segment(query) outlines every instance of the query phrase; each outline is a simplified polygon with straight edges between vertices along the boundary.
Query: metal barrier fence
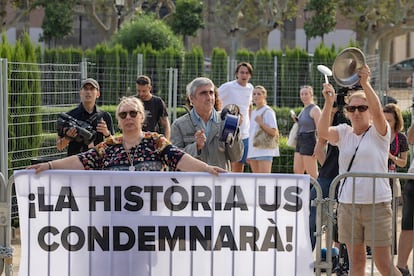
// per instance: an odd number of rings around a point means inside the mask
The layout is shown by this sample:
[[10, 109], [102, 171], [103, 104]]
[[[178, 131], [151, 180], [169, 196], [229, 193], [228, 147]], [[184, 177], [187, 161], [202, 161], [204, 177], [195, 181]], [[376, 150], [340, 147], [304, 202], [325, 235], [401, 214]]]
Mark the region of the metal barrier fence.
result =
[[[336, 196], [337, 187], [344, 178], [352, 179], [354, 184], [355, 182], [355, 178], [365, 178], [373, 180], [373, 190], [376, 183], [374, 180], [384, 178], [391, 179], [410, 180], [408, 179], [414, 180], [414, 174], [408, 173], [367, 173], [349, 172], [337, 176], [330, 185], [329, 198], [325, 199], [320, 202], [316, 201], [316, 205], [328, 205], [328, 208], [321, 208], [323, 217], [326, 222], [326, 228], [322, 226], [319, 230], [326, 229], [326, 260], [319, 262], [318, 255], [315, 263], [316, 273], [318, 276], [322, 269], [326, 270], [326, 275], [332, 275], [332, 256], [333, 238], [334, 226], [336, 222], [335, 214], [335, 210], [337, 203]], [[397, 240], [395, 235], [400, 225], [393, 225], [392, 229], [393, 241], [390, 249], [392, 253], [394, 257], [394, 250], [397, 245], [395, 242]], [[392, 199], [393, 213], [393, 222], [398, 216], [398, 203], [394, 194]], [[370, 275], [375, 275], [374, 270], [374, 258], [372, 258], [370, 262]], [[414, 271], [414, 258], [411, 265], [409, 265], [410, 271]], [[395, 180], [393, 189], [395, 192], [397, 188]], [[325, 231], [316, 233], [320, 237]], [[395, 261], [393, 257], [392, 262], [395, 266]], [[319, 242], [323, 241], [319, 238]], [[348, 274], [352, 276], [352, 273]], [[355, 190], [355, 185], [354, 186], [354, 192]], [[375, 252], [373, 252], [374, 257]], [[414, 230], [413, 235], [414, 237]]]
[[[384, 173], [380, 174], [364, 173], [347, 173], [339, 176], [332, 182], [330, 189], [330, 194], [329, 198], [322, 198], [322, 192], [319, 184], [311, 178], [311, 184], [316, 190], [317, 197], [312, 204], [316, 207], [316, 245], [314, 254], [315, 258], [314, 267], [315, 265], [315, 275], [323, 275], [324, 272], [327, 275], [337, 274], [332, 270], [333, 264], [332, 260], [333, 228], [336, 221], [334, 216], [336, 204], [335, 195], [336, 187], [343, 178], [351, 178], [362, 177], [371, 179], [386, 178], [398, 178], [402, 180], [414, 179], [414, 174], [396, 173]], [[10, 213], [12, 189], [14, 185], [14, 180], [12, 176], [7, 183], [3, 176], [1, 175], [0, 198], [1, 198], [0, 207], [0, 266], [0, 270], [5, 272], [6, 276], [12, 275], [13, 271], [12, 259], [13, 255], [13, 250], [10, 245], [11, 243], [11, 234]], [[393, 217], [398, 216], [398, 211], [396, 207], [395, 197], [393, 197]], [[373, 258], [370, 263], [370, 275], [375, 275]], [[325, 240], [326, 258], [323, 258], [322, 248]], [[414, 261], [410, 266], [410, 270], [414, 271]], [[393, 243], [392, 250], [397, 245]]]
[[[282, 229], [283, 229], [284, 221], [285, 219], [296, 221], [296, 224], [286, 224], [288, 225], [295, 229], [292, 234], [286, 234], [287, 237], [291, 237], [289, 242], [289, 238], [285, 239], [283, 234], [282, 237], [283, 243], [291, 243], [295, 249], [289, 254], [298, 250], [298, 244], [303, 244], [303, 240], [300, 239], [308, 237], [303, 233], [307, 233], [298, 225], [306, 225], [302, 217], [298, 218], [296, 213], [296, 215], [295, 216], [294, 205], [295, 207], [294, 201], [290, 202], [287, 198], [284, 200], [287, 200], [283, 208], [278, 208], [278, 212], [274, 211], [270, 213], [274, 214], [265, 220], [269, 220], [273, 217], [274, 222], [273, 220], [272, 224], [275, 224], [275, 227]], [[258, 183], [258, 178], [262, 179], [262, 181], [264, 181], [262, 185], [268, 185], [272, 188], [272, 184], [284, 188], [281, 188], [281, 192], [279, 196], [276, 196], [280, 193], [276, 193], [272, 196], [274, 196], [278, 197], [283, 194], [287, 192], [288, 191], [284, 189], [288, 189], [292, 188], [286, 183], [291, 183], [289, 182], [285, 183], [282, 181], [285, 180], [290, 181], [294, 183], [298, 184], [297, 179], [293, 180], [289, 180], [289, 178], [292, 179], [296, 177], [297, 178], [298, 176], [283, 175], [279, 175], [279, 179], [278, 177], [273, 177], [269, 175], [259, 175], [256, 180], [252, 178], [251, 175], [246, 175], [246, 180], [243, 180], [243, 176], [237, 179], [239, 179], [239, 181], [233, 183], [233, 179], [231, 175], [227, 175], [229, 180], [223, 180], [223, 183], [222, 183], [216, 179], [211, 180], [214, 181], [215, 185], [222, 185], [227, 187], [229, 186], [236, 185], [240, 185], [240, 187], [246, 187], [246, 188], [251, 186], [249, 185], [253, 183]], [[263, 227], [265, 228], [269, 227], [261, 220], [258, 220], [259, 215], [256, 214], [260, 211], [259, 210], [255, 211], [253, 211], [254, 207], [250, 213], [244, 214], [249, 218], [241, 220], [243, 221], [242, 225], [249, 225], [247, 221], [255, 222], [251, 225], [257, 226], [259, 228]], [[315, 254], [316, 254], [316, 258], [315, 267], [319, 267], [323, 266], [328, 267], [329, 263], [321, 261], [321, 252], [320, 248], [321, 242], [321, 237], [319, 234], [317, 237], [317, 248]], [[322, 191], [320, 186], [316, 181], [311, 178], [310, 177], [310, 181], [311, 187], [314, 187], [316, 191], [317, 197], [315, 201], [317, 202], [321, 202], [323, 201], [322, 196]], [[0, 195], [10, 198], [12, 188], [14, 185], [14, 176], [11, 176], [7, 184], [7, 188], [3, 191], [5, 193]], [[322, 232], [321, 225], [321, 217], [319, 214], [323, 213], [321, 209], [320, 209], [322, 205], [318, 204], [319, 205], [316, 205], [318, 215], [316, 219], [317, 228], [317, 232]], [[84, 179], [87, 179], [88, 177], [93, 177], [93, 183], [103, 183], [99, 180], [102, 176], [106, 179], [110, 179], [111, 177], [95, 175], [91, 176], [91, 174], [87, 174]], [[13, 271], [12, 259], [13, 255], [8, 258], [10, 264], [7, 266], [7, 270], [6, 271], [5, 276], [9, 276], [12, 275]], [[160, 180], [155, 184], [160, 185], [165, 182], [163, 179], [162, 174], [168, 174], [166, 173], [159, 173], [156, 177], [157, 180]], [[286, 205], [289, 205], [292, 213], [290, 213], [288, 217], [286, 214], [279, 213], [279, 209], [287, 209], [283, 211], [285, 211], [290, 208], [287, 208], [286, 207]], [[69, 172], [67, 173], [68, 177], [64, 177], [60, 176], [61, 179], [66, 179], [64, 182], [66, 183], [65, 186], [67, 186], [67, 180], [70, 181], [69, 180], [73, 175], [75, 180], [75, 178], [76, 178], [73, 173]], [[5, 237], [5, 242], [1, 244], [0, 245], [5, 244], [5, 248], [10, 248], [10, 235], [9, 235]], [[177, 173], [177, 177], [178, 181], [175, 181], [175, 183], [181, 183], [181, 178], [185, 177], [182, 172], [181, 175]], [[303, 266], [304, 264], [300, 262], [304, 260], [297, 259], [291, 262], [295, 263], [296, 265]], [[306, 208], [306, 205], [302, 205], [303, 201], [300, 199], [295, 203], [298, 204], [301, 208]], [[62, 214], [58, 215], [61, 216], [63, 222], [70, 217], [72, 216], [70, 214], [66, 216]], [[11, 232], [10, 224], [6, 225], [8, 226], [4, 226], [5, 231], [9, 233]], [[165, 266], [169, 266], [168, 262], [171, 262], [171, 258], [163, 259], [165, 262], [166, 260]], [[246, 190], [249, 191], [249, 197], [257, 193], [250, 191], [251, 187]], [[53, 259], [53, 250], [48, 253], [50, 257], [48, 258]], [[278, 220], [279, 214], [281, 219], [282, 225], [280, 225], [276, 222], [280, 221]], [[31, 235], [30, 233], [28, 236], [33, 236], [32, 238], [36, 240], [37, 240], [36, 235], [36, 234]], [[280, 246], [279, 241], [277, 243], [275, 239], [275, 245], [277, 245], [278, 251]], [[301, 198], [299, 190], [293, 193], [297, 193], [298, 198]], [[253, 262], [257, 262], [260, 258], [256, 256], [253, 261]], [[205, 183], [202, 184], [208, 186], [208, 182], [203, 175], [203, 179], [207, 182]], [[283, 253], [284, 249], [282, 249], [282, 254], [288, 254], [287, 253], [292, 250], [285, 249], [288, 250], [284, 253]], [[270, 201], [267, 206], [271, 207], [271, 195], [269, 199], [269, 201]], [[278, 203], [282, 203], [283, 200], [279, 198], [277, 201]], [[174, 216], [176, 221], [181, 216], [179, 215], [175, 216]], [[194, 216], [196, 217], [203, 217], [203, 215], [199, 214]], [[249, 202], [249, 207], [251, 203], [251, 199], [247, 199], [247, 202]], [[269, 267], [270, 272], [271, 271], [277, 268], [273, 267], [273, 268]], [[52, 227], [54, 224], [52, 223], [50, 224], [45, 224], [45, 226], [48, 225]], [[58, 242], [59, 238], [57, 236], [53, 235], [56, 239], [57, 238], [56, 242]], [[315, 275], [321, 275], [320, 270], [319, 272], [317, 271]], [[253, 250], [253, 248], [251, 248], [253, 256], [256, 250]], [[30, 275], [32, 275], [32, 273], [36, 273], [36, 271], [30, 271]], [[268, 275], [280, 275], [279, 273], [275, 274], [265, 274]], [[119, 176], [124, 178], [129, 178], [129, 176]], [[51, 179], [47, 180], [45, 181], [50, 184]], [[153, 183], [150, 181], [144, 181], [144, 183]], [[240, 214], [236, 214], [237, 215], [232, 215], [239, 218]], [[216, 213], [221, 213], [219, 212], [221, 211], [217, 210], [213, 212]], [[219, 274], [214, 273], [210, 275], [221, 275]], [[300, 273], [295, 275], [299, 276], [303, 276]], [[223, 189], [223, 195], [225, 199], [225, 193]], [[277, 191], [272, 190], [271, 194], [272, 194]], [[142, 260], [143, 264], [144, 265], [146, 260]], [[262, 275], [260, 274], [249, 274], [251, 275]], [[187, 180], [182, 182], [186, 183], [189, 181]], [[229, 275], [238, 275], [233, 273], [234, 274], [226, 274]], [[147, 275], [157, 275], [152, 273], [150, 274]], [[86, 183], [92, 183], [87, 180]], [[28, 186], [33, 185], [28, 183], [27, 182]], [[73, 196], [76, 198], [76, 192]], [[169, 178], [172, 176], [167, 176], [165, 177]], [[81, 185], [86, 187], [89, 185]], [[251, 217], [250, 217], [253, 213], [255, 215]], [[79, 210], [75, 213], [79, 213], [80, 210]], [[234, 224], [234, 220], [231, 224], [230, 225]], [[107, 183], [104, 185], [106, 186], [109, 184]], [[306, 189], [309, 187], [305, 185]], [[277, 259], [275, 255], [273, 258]], [[90, 214], [89, 213], [88, 217], [92, 215]], [[306, 250], [310, 249], [305, 247]], [[31, 262], [29, 257], [28, 261]], [[195, 274], [190, 274], [193, 275], [197, 275], [197, 273]], [[149, 177], [144, 175], [143, 177]], [[293, 205], [291, 205], [287, 203], [291, 203]], [[154, 212], [155, 216], [157, 212]], [[78, 225], [75, 222], [75, 226]], [[50, 239], [49, 242], [53, 242]], [[294, 199], [295, 198], [291, 198], [290, 200]], [[242, 184], [242, 181], [246, 181], [244, 182]], [[240, 191], [238, 193], [240, 196]], [[8, 213], [9, 217], [10, 219], [10, 213], [9, 215]], [[280, 273], [280, 268], [278, 268]], [[76, 191], [79, 193], [79, 190]], [[247, 193], [244, 194], [247, 196]], [[125, 183], [123, 182], [121, 181], [121, 183]], [[304, 183], [302, 184], [306, 184], [308, 183]], [[298, 187], [302, 187], [301, 185]], [[294, 191], [290, 190], [290, 192]], [[285, 196], [289, 196], [287, 195], [285, 194]], [[258, 216], [256, 219], [256, 215]], [[59, 222], [61, 221], [59, 218]], [[58, 221], [54, 221], [55, 223]], [[274, 238], [276, 239], [276, 235]], [[302, 237], [298, 239], [298, 237]], [[273, 253], [271, 254], [275, 254], [277, 253]], [[33, 264], [35, 264], [35, 262], [33, 262]], [[293, 275], [295, 274], [291, 274], [289, 275]], [[152, 212], [151, 215], [149, 216], [152, 216]], [[147, 217], [149, 214], [146, 215]], [[65, 223], [61, 224], [64, 225]], [[27, 259], [27, 255], [26, 258], [24, 259]], [[56, 176], [59, 177], [59, 175]], [[188, 177], [191, 178], [191, 176]], [[56, 194], [53, 195], [56, 196]], [[35, 197], [37, 197], [36, 194]], [[236, 200], [239, 201], [239, 199]], [[161, 261], [161, 259], [158, 260]], [[48, 178], [47, 176], [46, 179]], [[50, 203], [45, 203], [48, 204]], [[240, 208], [235, 208], [238, 209]], [[168, 211], [167, 214], [168, 216]], [[260, 223], [258, 222], [261, 221]], [[125, 226], [127, 225], [126, 223]], [[26, 240], [27, 242], [27, 237]], [[259, 252], [261, 251], [260, 249]], [[152, 264], [147, 264], [150, 265]], [[72, 274], [67, 274], [70, 275]], [[79, 204], [79, 200], [78, 203]]]
[[[42, 77], [30, 79], [32, 85], [40, 85], [41, 91], [39, 95], [41, 99], [40, 105], [35, 108], [39, 110], [38, 114], [26, 112], [35, 106], [17, 107], [13, 106], [9, 107], [8, 98], [24, 97], [32, 95], [30, 91], [23, 95], [19, 89], [25, 80], [20, 74], [22, 65], [26, 68], [31, 68], [33, 64], [24, 64], [16, 62], [9, 62], [4, 59], [0, 59], [0, 89], [1, 99], [0, 103], [2, 107], [1, 121], [5, 127], [10, 121], [10, 127], [16, 131], [14, 137], [8, 137], [7, 128], [0, 128], [0, 134], [1, 172], [7, 176], [14, 170], [23, 168], [25, 166], [13, 164], [23, 164], [19, 161], [27, 162], [39, 157], [58, 158], [66, 154], [57, 151], [55, 144], [56, 130], [55, 124], [57, 116], [60, 112], [68, 110], [79, 103], [79, 92], [81, 79], [86, 78], [92, 72], [101, 70], [88, 63], [76, 64], [36, 64], [37, 71]], [[179, 83], [177, 76], [177, 69], [167, 68], [162, 71], [167, 72], [166, 79], [159, 79], [159, 86], [168, 87], [169, 89], [165, 99], [170, 111], [181, 104], [183, 91], [178, 91], [178, 87], [184, 87], [185, 83]], [[14, 125], [13, 122], [24, 118], [25, 124], [29, 125], [35, 123], [38, 119], [42, 124], [42, 133], [35, 137], [29, 133], [19, 133], [18, 124]], [[129, 89], [122, 92], [126, 95], [135, 95], [135, 79], [137, 74], [143, 72], [139, 67], [124, 72], [129, 75], [121, 79]], [[41, 146], [36, 149], [28, 149], [24, 143], [30, 138], [41, 139]], [[292, 94], [290, 98], [293, 103], [299, 98], [297, 91], [298, 83], [292, 83]], [[269, 83], [274, 83], [274, 77], [277, 72], [277, 68], [273, 68], [269, 73], [268, 79]], [[22, 142], [22, 147], [18, 150], [8, 152], [8, 144], [18, 145]], [[321, 268], [330, 266], [328, 257], [326, 262], [318, 262], [318, 254], [316, 266]], [[17, 204], [13, 204], [11, 217], [17, 217]], [[367, 58], [370, 65], [375, 64], [376, 58]], [[8, 153], [13, 156], [10, 164], [8, 158]], [[117, 104], [103, 101], [102, 99], [101, 104]], [[411, 178], [403, 173], [402, 179]], [[227, 72], [227, 76], [232, 76], [232, 72]], [[36, 156], [32, 154], [33, 150], [37, 152]], [[315, 201], [325, 201], [319, 198]], [[111, 70], [105, 70], [110, 74]], [[289, 130], [281, 130], [286, 133]], [[5, 234], [9, 235], [8, 229]], [[29, 73], [29, 69], [24, 69]], [[10, 202], [15, 199], [10, 198]], [[9, 199], [4, 199], [5, 203]], [[105, 77], [109, 79], [110, 75]]]
[[[1, 171], [4, 175], [11, 175], [13, 170], [24, 168], [31, 160], [39, 157], [52, 158], [62, 157], [64, 153], [57, 151], [55, 144], [56, 140], [56, 120], [60, 112], [65, 112], [80, 103], [79, 94], [81, 80], [90, 77], [95, 77], [101, 83], [102, 93], [97, 105], [107, 105], [102, 109], [118, 103], [118, 99], [110, 101], [109, 94], [123, 95], [135, 95], [135, 82], [137, 74], [146, 73], [141, 71], [143, 67], [142, 58], [138, 54], [136, 68], [124, 68], [119, 64], [112, 67], [99, 68], [91, 61], [86, 59], [79, 64], [38, 64], [15, 62], [10, 62], [5, 59], [1, 59], [0, 74], [0, 103], [3, 108], [0, 114], [0, 118], [3, 126], [8, 125], [8, 130], [4, 127], [0, 130], [0, 150], [3, 154], [0, 161]], [[153, 92], [161, 96], [165, 101], [169, 109], [171, 122], [177, 117], [176, 108], [182, 106], [185, 102], [185, 85], [183, 76], [183, 69], [167, 68], [154, 68], [150, 69], [155, 79]], [[310, 72], [310, 64], [303, 64], [303, 68], [309, 68], [299, 81], [297, 76], [289, 81], [289, 74], [285, 73], [288, 85], [282, 88], [290, 92], [282, 98], [286, 106], [293, 107], [300, 105], [299, 86], [311, 80], [312, 75], [317, 74], [323, 83], [323, 76], [318, 72]], [[277, 80], [280, 69], [276, 61], [271, 69], [268, 64], [256, 64], [256, 67], [266, 66], [268, 72], [260, 77], [269, 94], [268, 99], [269, 104], [276, 104], [280, 87]], [[377, 61], [377, 56], [367, 57], [367, 62], [374, 67]], [[28, 131], [28, 126], [36, 128], [41, 122], [41, 133]], [[225, 72], [227, 79], [233, 79], [233, 68], [229, 67], [227, 72]], [[285, 134], [289, 133], [290, 123], [286, 129], [280, 128], [280, 133]], [[119, 81], [119, 85], [114, 87], [114, 80]], [[122, 76], [114, 74], [114, 72], [123, 72]], [[315, 92], [316, 100], [321, 93]], [[315, 91], [319, 91], [320, 87], [315, 87]], [[260, 84], [254, 82], [254, 75], [252, 79], [253, 84]], [[207, 77], [209, 72], [204, 72]], [[8, 155], [11, 160], [7, 159]]]
[[8, 183], [2, 173], [0, 173], [0, 274], [4, 273], [7, 276], [13, 275], [13, 249], [11, 246], [11, 198], [11, 190], [8, 188], [12, 186], [9, 182]]

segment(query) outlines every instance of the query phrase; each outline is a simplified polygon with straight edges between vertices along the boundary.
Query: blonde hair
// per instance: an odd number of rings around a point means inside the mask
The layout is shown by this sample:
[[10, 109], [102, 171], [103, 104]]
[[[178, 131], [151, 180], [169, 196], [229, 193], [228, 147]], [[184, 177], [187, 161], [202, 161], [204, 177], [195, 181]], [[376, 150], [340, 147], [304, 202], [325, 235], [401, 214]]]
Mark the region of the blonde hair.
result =
[[309, 89], [312, 96], [314, 96], [314, 90], [312, 86], [308, 85], [304, 85], [300, 87], [300, 91], [303, 89]]
[[264, 86], [260, 85], [256, 85], [254, 89], [258, 89], [261, 90], [261, 91], [267, 98], [267, 91]]
[[120, 103], [118, 105], [116, 109], [116, 118], [118, 121], [119, 123], [120, 119], [119, 114], [120, 108], [124, 105], [131, 105], [135, 107], [137, 112], [141, 113], [143, 118], [143, 122], [145, 119], [145, 111], [144, 106], [141, 100], [134, 96], [125, 96], [120, 99]]
[[349, 104], [350, 102], [353, 98], [357, 98], [366, 100], [366, 96], [364, 91], [362, 90], [358, 90], [356, 91], [351, 93], [347, 96], [345, 100], [346, 104]]

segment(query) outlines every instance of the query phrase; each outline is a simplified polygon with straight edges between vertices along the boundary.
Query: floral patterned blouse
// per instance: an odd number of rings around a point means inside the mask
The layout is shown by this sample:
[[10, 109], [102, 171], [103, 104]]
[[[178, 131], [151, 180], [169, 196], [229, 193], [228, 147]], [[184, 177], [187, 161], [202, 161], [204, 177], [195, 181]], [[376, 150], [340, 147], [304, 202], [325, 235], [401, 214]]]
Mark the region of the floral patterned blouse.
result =
[[[184, 152], [170, 143], [164, 136], [154, 132], [145, 132], [141, 142], [136, 147], [132, 147], [129, 151], [130, 158], [131, 158], [136, 171], [160, 171], [168, 167], [175, 171], [177, 164], [184, 154]], [[104, 170], [127, 171], [131, 166], [130, 161], [127, 153], [123, 145], [123, 138], [122, 136], [108, 139], [85, 152], [77, 154], [86, 171], [87, 170]]]

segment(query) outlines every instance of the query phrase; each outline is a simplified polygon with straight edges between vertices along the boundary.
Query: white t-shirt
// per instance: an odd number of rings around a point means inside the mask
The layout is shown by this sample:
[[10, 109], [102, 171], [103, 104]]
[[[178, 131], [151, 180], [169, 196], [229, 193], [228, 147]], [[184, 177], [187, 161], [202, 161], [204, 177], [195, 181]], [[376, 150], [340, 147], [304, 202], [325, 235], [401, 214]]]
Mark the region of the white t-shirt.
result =
[[[340, 138], [337, 144], [339, 151], [339, 156], [338, 160], [339, 166], [339, 174], [346, 173], [351, 160], [356, 148], [360, 144], [349, 172], [376, 173], [388, 173], [388, 155], [390, 143], [391, 131], [387, 123], [387, 133], [384, 137], [378, 133], [373, 124], [364, 136], [355, 134], [350, 126], [346, 124], [341, 124], [336, 127]], [[360, 204], [371, 204], [373, 201], [373, 178], [365, 177], [357, 177], [355, 180], [355, 203]], [[375, 203], [391, 201], [391, 190], [388, 178], [375, 178]], [[342, 203], [352, 203], [353, 191], [353, 177], [348, 177], [344, 185], [340, 184], [338, 193], [339, 193], [338, 201]]]
[[276, 117], [274, 111], [268, 106], [264, 106], [258, 110], [257, 109], [253, 110], [251, 114], [250, 129], [249, 148], [247, 158], [266, 156], [279, 156], [279, 148], [271, 149], [263, 149], [254, 147], [253, 145], [255, 133], [260, 129], [260, 127], [255, 120], [255, 116], [263, 116], [263, 123], [272, 128], [278, 128], [277, 123]]
[[249, 107], [252, 102], [252, 93], [254, 88], [252, 84], [248, 83], [245, 87], [240, 85], [236, 80], [231, 81], [221, 85], [218, 90], [219, 92], [219, 98], [222, 102], [222, 106], [224, 107], [229, 104], [236, 104], [240, 108], [240, 112], [243, 116], [243, 120], [240, 126], [241, 138], [244, 139], [249, 137], [249, 128], [250, 124], [249, 113]]

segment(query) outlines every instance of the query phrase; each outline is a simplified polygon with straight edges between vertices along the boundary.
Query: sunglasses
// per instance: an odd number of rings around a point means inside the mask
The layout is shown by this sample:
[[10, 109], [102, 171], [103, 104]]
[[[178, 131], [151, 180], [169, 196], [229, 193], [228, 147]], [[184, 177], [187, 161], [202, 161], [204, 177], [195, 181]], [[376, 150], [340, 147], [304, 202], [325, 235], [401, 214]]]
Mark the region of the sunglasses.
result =
[[135, 118], [137, 116], [138, 112], [139, 111], [130, 111], [126, 112], [119, 112], [118, 114], [121, 119], [125, 119], [127, 116], [129, 114], [131, 118]]
[[360, 112], [364, 112], [368, 110], [368, 106], [367, 105], [351, 106], [347, 105], [349, 106], [345, 106], [345, 108], [347, 111], [352, 113], [356, 111], [357, 109]]

